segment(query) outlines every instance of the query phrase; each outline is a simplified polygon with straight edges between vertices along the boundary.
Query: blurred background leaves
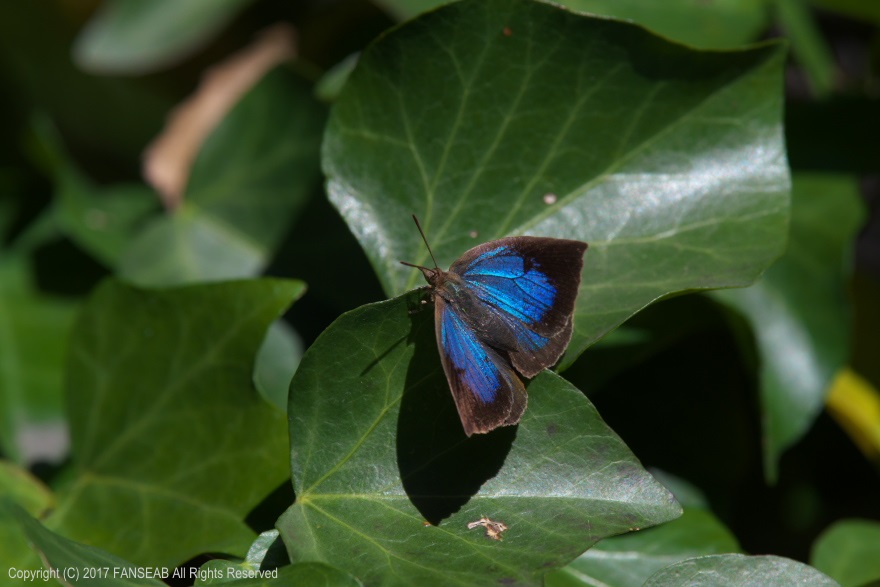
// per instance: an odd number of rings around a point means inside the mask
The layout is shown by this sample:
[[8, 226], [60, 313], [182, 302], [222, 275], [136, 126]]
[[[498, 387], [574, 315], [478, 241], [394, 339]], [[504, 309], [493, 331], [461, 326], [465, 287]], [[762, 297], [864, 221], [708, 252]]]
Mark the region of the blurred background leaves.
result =
[[[328, 109], [366, 45], [388, 28], [441, 3], [428, 0], [195, 1], [171, 2], [37, 0], [0, 5], [0, 228], [0, 446], [3, 459], [0, 492], [40, 518], [72, 484], [67, 429], [76, 425], [62, 409], [73, 318], [101, 279], [117, 273], [148, 287], [263, 274], [302, 278], [310, 288], [261, 346], [258, 368], [243, 367], [269, 405], [282, 406], [299, 356], [340, 313], [386, 296], [361, 247], [321, 192], [318, 156]], [[604, 418], [642, 462], [675, 474], [669, 485], [685, 507], [685, 516], [666, 526], [601, 542], [551, 580], [567, 586], [579, 573], [623, 585], [636, 584], [661, 562], [737, 550], [781, 555], [809, 562], [844, 586], [879, 580], [875, 552], [861, 548], [879, 518], [880, 358], [880, 214], [880, 141], [880, 13], [873, 2], [854, 0], [683, 0], [671, 2], [570, 0], [568, 8], [633, 21], [672, 39], [702, 48], [729, 48], [781, 36], [791, 45], [785, 72], [785, 140], [794, 183], [789, 249], [752, 289], [669, 299], [651, 305], [576, 359], [563, 375], [590, 396]], [[253, 83], [201, 146], [180, 206], [166, 208], [141, 174], [142, 158], [175, 106], [194, 94], [206, 71], [240, 53], [267, 27], [280, 21], [294, 26], [296, 55]], [[267, 530], [292, 499], [289, 488], [273, 492], [245, 518], [253, 531]], [[636, 553], [640, 575], [622, 579], [608, 563], [622, 550]], [[1, 541], [22, 545], [19, 517], [4, 508]], [[311, 566], [297, 571], [339, 585], [351, 579]], [[697, 507], [673, 487], [689, 482], [704, 496]], [[25, 548], [0, 552], [6, 566], [33, 556]], [[245, 557], [245, 540], [239, 540], [237, 556]], [[467, 246], [449, 247], [448, 259]], [[691, 540], [708, 535], [702, 549]]]

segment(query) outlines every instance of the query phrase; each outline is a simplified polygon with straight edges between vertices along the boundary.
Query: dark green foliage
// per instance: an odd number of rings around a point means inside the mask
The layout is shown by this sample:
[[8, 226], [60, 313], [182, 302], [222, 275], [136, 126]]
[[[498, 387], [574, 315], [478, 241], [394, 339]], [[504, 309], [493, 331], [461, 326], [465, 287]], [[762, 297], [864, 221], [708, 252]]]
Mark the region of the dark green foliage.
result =
[[[37, 0], [0, 7], [0, 217], [0, 584], [23, 582], [25, 571], [64, 570], [64, 585], [421, 586], [864, 585], [879, 581], [878, 555], [880, 408], [874, 361], [880, 350], [870, 251], [877, 237], [863, 234], [854, 313], [847, 298], [852, 248], [866, 217], [857, 173], [875, 172], [877, 56], [864, 39], [878, 35], [876, 11], [847, 0], [814, 0], [825, 9], [855, 20], [864, 72], [836, 63], [838, 33], [800, 0], [565, 0], [563, 6], [532, 0], [353, 0], [341, 3], [228, 0], [104, 0], [93, 15], [72, 4]], [[558, 365], [527, 382], [529, 402], [519, 425], [465, 437], [443, 372], [421, 274], [398, 261], [431, 264], [411, 215], [418, 215], [442, 269], [475, 244], [514, 234], [588, 241], [571, 343]], [[259, 28], [281, 20], [297, 30], [297, 59], [266, 66], [198, 143], [181, 197], [166, 207], [138, 171], [147, 141], [215, 63], [240, 61]], [[822, 409], [832, 387], [835, 410], [868, 458], [858, 453]], [[772, 30], [789, 40], [755, 42]]]

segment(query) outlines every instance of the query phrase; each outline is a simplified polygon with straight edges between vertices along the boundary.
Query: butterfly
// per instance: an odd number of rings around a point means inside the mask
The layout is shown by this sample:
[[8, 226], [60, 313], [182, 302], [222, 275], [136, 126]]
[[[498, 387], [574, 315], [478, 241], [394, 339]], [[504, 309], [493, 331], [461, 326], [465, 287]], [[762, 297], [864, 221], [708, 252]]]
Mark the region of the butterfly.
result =
[[468, 250], [445, 271], [439, 268], [417, 218], [413, 217], [434, 263], [434, 269], [401, 261], [405, 265], [419, 269], [428, 282], [435, 308], [435, 332], [442, 365], [466, 435], [486, 433], [498, 427], [518, 424], [526, 408], [527, 394], [522, 377], [531, 378], [544, 369], [555, 364], [564, 351], [572, 335], [574, 307], [579, 288], [586, 243], [573, 240], [528, 236], [508, 237], [488, 242]]

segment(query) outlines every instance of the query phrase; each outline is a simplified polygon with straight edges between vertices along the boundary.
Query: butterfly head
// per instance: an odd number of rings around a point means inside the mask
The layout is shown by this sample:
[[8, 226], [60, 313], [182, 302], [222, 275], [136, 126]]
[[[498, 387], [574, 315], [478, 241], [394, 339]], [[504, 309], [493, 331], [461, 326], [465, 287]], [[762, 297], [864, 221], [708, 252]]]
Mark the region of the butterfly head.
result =
[[433, 289], [441, 286], [445, 280], [446, 273], [438, 268], [432, 268], [416, 265], [401, 261], [402, 264], [419, 269], [422, 273], [426, 280]]
[[403, 261], [400, 261], [401, 264], [419, 269], [422, 273], [426, 280], [432, 288], [438, 288], [445, 282], [447, 274], [439, 268], [431, 250], [421, 226], [416, 216], [413, 214], [413, 218], [431, 257], [434, 262], [434, 268], [430, 268]]

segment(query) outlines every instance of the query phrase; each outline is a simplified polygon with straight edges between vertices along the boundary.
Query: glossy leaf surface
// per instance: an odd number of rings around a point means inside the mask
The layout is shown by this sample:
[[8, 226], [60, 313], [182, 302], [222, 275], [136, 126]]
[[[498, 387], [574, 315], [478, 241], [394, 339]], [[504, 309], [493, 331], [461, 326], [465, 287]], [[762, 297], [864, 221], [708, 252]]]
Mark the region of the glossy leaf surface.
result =
[[836, 582], [808, 565], [789, 559], [776, 556], [750, 556], [735, 554], [724, 554], [696, 558], [681, 562], [665, 568], [655, 574], [645, 583], [644, 587], [787, 587], [798, 585], [808, 585], [812, 587], [839, 587]]
[[[432, 313], [419, 304], [418, 292], [350, 311], [331, 325], [306, 353], [292, 382], [289, 408], [293, 480], [297, 501], [277, 523], [292, 561], [322, 561], [347, 571], [368, 585], [481, 585], [499, 579], [513, 585], [535, 585], [549, 569], [564, 565], [601, 538], [677, 518], [681, 511], [670, 494], [645, 471], [619, 438], [610, 430], [584, 395], [554, 373], [543, 372], [529, 384], [529, 406], [519, 426], [503, 428], [487, 435], [465, 436], [437, 355]], [[468, 524], [485, 517], [507, 524], [501, 540], [490, 540], [482, 528], [468, 529]]]
[[652, 574], [669, 565], [697, 556], [734, 552], [740, 550], [736, 539], [710, 512], [698, 509], [685, 509], [682, 517], [654, 528], [605, 539], [583, 554], [571, 564], [547, 576], [544, 583], [545, 587], [589, 587], [603, 584], [618, 587], [641, 587]]
[[[726, 48], [744, 44], [756, 40], [763, 28], [767, 26], [769, 8], [765, 0], [718, 0], [711, 2], [696, 0], [667, 0], [663, 2], [652, 0], [561, 0], [557, 3], [576, 11], [632, 21], [674, 40], [703, 48]], [[404, 20], [429, 9], [444, 4], [443, 0], [376, 0], [398, 19]]]
[[634, 25], [577, 15], [544, 3], [525, 0], [467, 0], [432, 11], [386, 34], [364, 52], [334, 107], [325, 137], [323, 159], [330, 197], [362, 244], [389, 295], [417, 286], [422, 276], [397, 262], [429, 263], [425, 246], [407, 219], [413, 212], [420, 217], [440, 265], [445, 268], [471, 246], [506, 235], [527, 234], [579, 239], [590, 243], [575, 318], [575, 331], [563, 367], [587, 347], [651, 301], [676, 291], [750, 284], [783, 249], [787, 216], [789, 182], [781, 130], [781, 49], [774, 44], [730, 53], [693, 51], [661, 39]]

